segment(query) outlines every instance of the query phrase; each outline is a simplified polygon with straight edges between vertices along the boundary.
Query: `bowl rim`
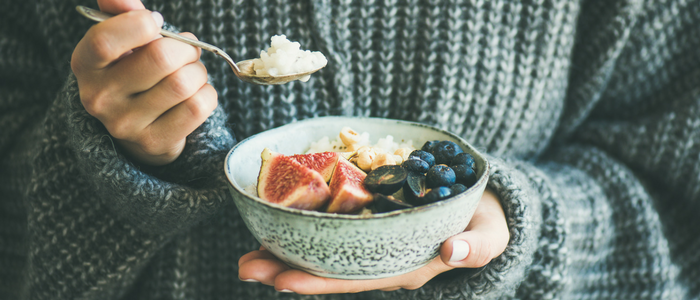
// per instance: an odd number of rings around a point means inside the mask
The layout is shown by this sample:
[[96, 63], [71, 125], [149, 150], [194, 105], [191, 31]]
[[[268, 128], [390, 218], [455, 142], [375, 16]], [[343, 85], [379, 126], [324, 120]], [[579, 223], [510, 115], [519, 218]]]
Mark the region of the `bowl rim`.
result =
[[[248, 201], [256, 202], [271, 209], [307, 217], [352, 220], [366, 220], [383, 219], [419, 213], [426, 210], [432, 210], [458, 200], [477, 190], [482, 185], [486, 185], [490, 174], [490, 163], [484, 155], [464, 139], [453, 133], [428, 124], [397, 119], [370, 117], [346, 116], [320, 116], [296, 121], [252, 135], [239, 142], [230, 149], [226, 156], [224, 163], [224, 171], [230, 188], [234, 189]], [[364, 215], [331, 213], [287, 207], [266, 201], [258, 197], [251, 195], [234, 183], [233, 175], [229, 170], [229, 160], [237, 148], [249, 141], [263, 134], [269, 134], [278, 131], [288, 130], [290, 127], [303, 125], [304, 123], [321, 122], [332, 119], [343, 120], [343, 119], [366, 120], [376, 122], [388, 122], [403, 123], [412, 126], [422, 127], [437, 131], [450, 137], [458, 141], [482, 158], [485, 163], [482, 175], [478, 178], [476, 183], [470, 187], [458, 197], [453, 197], [425, 205], [404, 209], [381, 213], [375, 213]]]

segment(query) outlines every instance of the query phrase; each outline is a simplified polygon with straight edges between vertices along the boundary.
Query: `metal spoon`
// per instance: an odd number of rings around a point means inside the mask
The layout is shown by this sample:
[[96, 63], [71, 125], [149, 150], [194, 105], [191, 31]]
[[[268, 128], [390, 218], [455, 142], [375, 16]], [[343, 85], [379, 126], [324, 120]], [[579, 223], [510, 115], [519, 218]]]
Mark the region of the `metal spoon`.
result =
[[[256, 75], [253, 66], [253, 59], [240, 61], [239, 63], [235, 63], [229, 55], [219, 48], [210, 44], [203, 42], [187, 38], [165, 29], [161, 29], [159, 34], [174, 39], [211, 52], [223, 58], [231, 67], [236, 76], [243, 81], [260, 85], [278, 85], [283, 84], [300, 79], [321, 69], [324, 66], [308, 72], [279, 76], [265, 75]], [[79, 13], [94, 21], [101, 22], [113, 16], [100, 11], [79, 5], [76, 8]]]

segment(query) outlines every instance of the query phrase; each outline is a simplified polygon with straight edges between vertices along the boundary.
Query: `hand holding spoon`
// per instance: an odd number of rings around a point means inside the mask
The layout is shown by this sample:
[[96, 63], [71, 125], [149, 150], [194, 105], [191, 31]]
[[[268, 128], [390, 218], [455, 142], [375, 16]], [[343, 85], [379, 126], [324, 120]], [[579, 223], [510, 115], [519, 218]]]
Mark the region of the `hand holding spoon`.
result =
[[[322, 67], [306, 72], [293, 74], [276, 76], [268, 75], [256, 75], [253, 66], [253, 59], [245, 60], [235, 63], [231, 57], [221, 49], [210, 44], [184, 37], [168, 30], [161, 29], [160, 34], [167, 37], [198, 47], [211, 52], [223, 58], [231, 67], [235, 75], [243, 81], [260, 85], [278, 85], [283, 84], [300, 79], [321, 69]], [[113, 16], [84, 6], [77, 6], [76, 8], [79, 13], [94, 21], [101, 22]]]

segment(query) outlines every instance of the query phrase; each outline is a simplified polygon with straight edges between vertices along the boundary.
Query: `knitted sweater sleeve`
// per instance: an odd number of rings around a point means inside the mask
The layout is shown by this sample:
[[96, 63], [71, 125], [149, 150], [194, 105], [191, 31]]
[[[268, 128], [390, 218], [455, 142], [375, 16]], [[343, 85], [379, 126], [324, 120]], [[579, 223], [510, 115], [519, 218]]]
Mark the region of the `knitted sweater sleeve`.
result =
[[[568, 299], [590, 296], [592, 292], [598, 297], [612, 299], [683, 299], [697, 297], [699, 290], [695, 279], [699, 265], [697, 251], [692, 250], [699, 234], [700, 223], [696, 217], [700, 210], [700, 162], [700, 146], [697, 140], [700, 109], [697, 99], [661, 109], [648, 116], [618, 121], [600, 120], [586, 121], [573, 141], [556, 147], [542, 159], [534, 162], [489, 156], [493, 169], [488, 186], [500, 197], [510, 230], [510, 241], [504, 253], [479, 270], [455, 271], [433, 280], [419, 290], [394, 292], [404, 299]], [[385, 298], [397, 299], [395, 294]]]
[[[170, 238], [215, 213], [221, 206], [230, 204], [223, 175], [218, 168], [222, 165], [226, 153], [235, 141], [223, 124], [223, 112], [218, 108], [204, 124], [188, 137], [185, 149], [178, 159], [166, 167], [149, 169], [133, 164], [121, 154], [100, 122], [86, 113], [80, 102], [75, 78], [72, 74], [47, 113], [44, 120], [32, 135], [36, 140], [31, 180], [28, 187], [30, 246], [30, 272], [56, 273], [73, 278], [82, 276], [83, 280], [69, 280], [70, 286], [64, 286], [64, 282], [39, 274], [31, 274], [30, 290], [39, 293], [32, 296], [38, 298], [45, 296], [51, 298], [95, 297], [104, 299], [126, 292], [143, 266]], [[73, 249], [67, 252], [57, 249]]]
[[[176, 161], [164, 167], [150, 168], [134, 164], [119, 150], [102, 124], [86, 112], [81, 103], [75, 75], [69, 74], [56, 95], [42, 95], [31, 90], [51, 91], [49, 88], [29, 89], [25, 82], [35, 83], [29, 75], [42, 73], [40, 69], [14, 68], [29, 73], [27, 78], [18, 78], [17, 84], [3, 84], [3, 89], [17, 87], [17, 93], [2, 103], [10, 106], [8, 110], [3, 107], [0, 122], [7, 122], [14, 131], [4, 131], [2, 145], [13, 155], [25, 154], [27, 160], [15, 162], [21, 170], [30, 170], [18, 189], [23, 191], [24, 204], [27, 208], [27, 245], [29, 252], [26, 278], [31, 278], [22, 289], [24, 294], [20, 298], [43, 299], [61, 299], [78, 298], [111, 299], [126, 293], [143, 267], [171, 238], [216, 213], [222, 206], [230, 204], [225, 176], [220, 170], [226, 153], [236, 141], [224, 124], [226, 115], [218, 107], [207, 120], [187, 138], [185, 149]], [[20, 48], [33, 39], [19, 36], [16, 40]], [[22, 58], [21, 54], [13, 52], [15, 58]], [[23, 141], [12, 146], [13, 141]], [[39, 51], [26, 51], [31, 54]], [[37, 63], [43, 60], [38, 56]]]
[[[208, 119], [188, 137], [184, 151], [175, 162], [160, 168], [148, 168], [134, 164], [123, 156], [100, 121], [86, 113], [80, 101], [75, 75], [68, 74], [67, 49], [72, 49], [86, 26], [80, 23], [66, 23], [60, 37], [47, 40], [46, 24], [27, 22], [39, 7], [30, 2], [14, 2], [0, 13], [2, 28], [12, 29], [0, 31], [0, 116], [0, 152], [2, 156], [1, 178], [13, 178], [0, 186], [3, 193], [0, 217], [3, 221], [2, 241], [11, 236], [21, 237], [9, 244], [2, 243], [1, 259], [14, 258], [12, 265], [3, 263], [2, 279], [10, 289], [0, 288], [0, 298], [17, 299], [115, 299], [128, 292], [139, 273], [150, 260], [171, 238], [216, 213], [222, 206], [229, 205], [225, 176], [220, 170], [226, 153], [236, 141], [224, 124], [226, 115], [218, 107]], [[63, 20], [58, 17], [75, 15], [73, 5], [59, 5], [42, 11], [44, 20]]]
[[676, 299], [697, 298], [700, 293], [697, 277], [700, 261], [696, 250], [700, 231], [700, 138], [700, 89], [697, 85], [697, 71], [700, 67], [697, 6], [693, 9], [678, 1], [674, 4], [630, 1], [587, 1], [581, 7], [582, 20], [576, 36], [583, 41], [575, 47], [572, 62], [576, 69], [571, 75], [566, 105], [557, 137], [548, 151], [535, 160], [489, 156], [493, 171], [488, 185], [501, 199], [512, 236], [505, 252], [480, 270], [456, 272], [432, 281], [416, 291], [399, 291], [386, 298], [399, 299], [566, 299], [589, 298], [616, 299]]
[[[96, 196], [120, 218], [141, 231], [158, 234], [169, 234], [188, 227], [210, 215], [227, 200], [226, 179], [220, 170], [225, 155], [232, 146], [234, 139], [224, 125], [224, 113], [220, 108], [216, 109], [207, 121], [188, 137], [185, 149], [176, 161], [164, 167], [154, 168], [136, 165], [122, 155], [105, 129], [97, 119], [87, 114], [79, 100], [75, 78], [71, 76], [57, 102], [65, 112], [65, 119], [67, 127], [69, 146], [76, 156], [76, 166], [89, 180]], [[57, 115], [64, 116], [60, 111]]]

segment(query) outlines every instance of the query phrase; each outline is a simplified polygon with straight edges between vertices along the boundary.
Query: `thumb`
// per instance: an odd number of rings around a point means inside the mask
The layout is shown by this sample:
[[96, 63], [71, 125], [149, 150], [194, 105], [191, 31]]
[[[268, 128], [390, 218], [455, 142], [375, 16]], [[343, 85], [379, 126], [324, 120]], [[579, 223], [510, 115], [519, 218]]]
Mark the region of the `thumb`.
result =
[[482, 267], [489, 263], [492, 259], [503, 253], [509, 241], [510, 237], [508, 228], [503, 210], [498, 199], [488, 188], [484, 193], [471, 220], [465, 231], [446, 240], [443, 244], [440, 250], [440, 255], [442, 260], [446, 265], [457, 268], [477, 268]]
[[141, 10], [145, 9], [143, 3], [139, 0], [98, 0], [97, 2], [99, 7], [101, 11], [115, 15], [118, 14], [134, 10]]
[[499, 255], [503, 250], [498, 251], [488, 237], [478, 232], [473, 232], [469, 231], [455, 236], [447, 240], [443, 245], [440, 252], [442, 261], [449, 266], [457, 268], [478, 268], [486, 265], [495, 257]]

